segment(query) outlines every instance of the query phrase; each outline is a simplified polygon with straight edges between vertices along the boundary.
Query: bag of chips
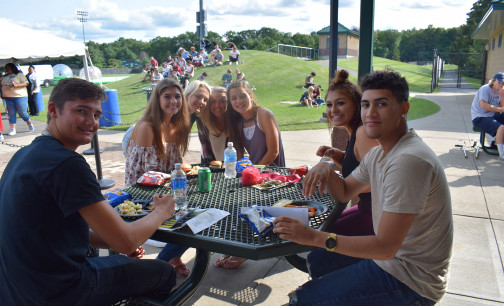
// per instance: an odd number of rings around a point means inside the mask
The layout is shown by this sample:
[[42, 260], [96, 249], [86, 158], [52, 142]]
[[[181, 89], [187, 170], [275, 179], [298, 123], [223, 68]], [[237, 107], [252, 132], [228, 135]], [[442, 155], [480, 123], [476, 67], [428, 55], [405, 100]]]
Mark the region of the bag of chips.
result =
[[266, 237], [272, 234], [274, 227], [274, 222], [273, 224], [275, 218], [271, 216], [268, 212], [254, 205], [254, 206], [248, 208], [241, 214], [238, 216], [247, 221], [257, 235], [262, 238]]
[[253, 165], [250, 159], [243, 157], [245, 158], [241, 158], [237, 163], [236, 167], [237, 173], [242, 173], [243, 170], [249, 167], [253, 167]]
[[160, 172], [153, 171], [149, 171], [145, 173], [137, 180], [137, 185], [150, 186], [158, 186], [163, 185], [166, 181], [170, 179], [170, 174], [168, 174]]

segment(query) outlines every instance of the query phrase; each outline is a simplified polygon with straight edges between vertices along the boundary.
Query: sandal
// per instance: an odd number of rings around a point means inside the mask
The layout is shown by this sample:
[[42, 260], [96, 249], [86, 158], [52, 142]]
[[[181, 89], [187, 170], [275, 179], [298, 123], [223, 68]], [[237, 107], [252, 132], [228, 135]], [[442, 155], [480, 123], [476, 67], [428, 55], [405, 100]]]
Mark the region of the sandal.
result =
[[185, 264], [181, 264], [174, 267], [175, 271], [182, 276], [187, 277], [191, 272], [191, 270], [187, 268]]
[[227, 255], [228, 257], [223, 260], [221, 264], [222, 267], [226, 269], [233, 269], [238, 268], [241, 264], [247, 260], [246, 258], [237, 257], [235, 256], [231, 256]]
[[215, 262], [215, 266], [218, 267], [222, 267], [222, 266], [224, 262], [224, 261], [229, 260], [227, 259], [231, 257], [230, 255], [221, 255], [219, 259]]
[[174, 268], [176, 272], [182, 276], [187, 277], [191, 272], [191, 270], [187, 268], [185, 264], [182, 262], [180, 257], [175, 257], [168, 261], [168, 263]]

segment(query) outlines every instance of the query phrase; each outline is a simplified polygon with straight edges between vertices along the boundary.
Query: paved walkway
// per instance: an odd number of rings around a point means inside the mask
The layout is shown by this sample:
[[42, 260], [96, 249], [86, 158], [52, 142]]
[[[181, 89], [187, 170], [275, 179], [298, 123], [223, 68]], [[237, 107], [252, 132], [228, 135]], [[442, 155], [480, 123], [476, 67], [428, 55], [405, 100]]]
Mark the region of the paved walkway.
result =
[[[452, 262], [449, 273], [448, 292], [438, 305], [494, 305], [504, 303], [504, 281], [502, 249], [504, 245], [504, 200], [503, 178], [504, 164], [497, 162], [496, 157], [480, 152], [479, 159], [475, 159], [474, 151], [469, 150], [467, 159], [456, 145], [466, 141], [469, 145], [480, 136], [473, 132], [470, 117], [470, 106], [476, 90], [451, 88], [443, 86], [453, 82], [453, 75], [447, 73], [439, 93], [431, 94], [411, 93], [417, 97], [431, 100], [441, 106], [441, 112], [427, 118], [409, 121], [409, 126], [416, 129], [418, 133], [440, 158], [444, 166], [449, 182], [452, 198], [455, 232]], [[186, 305], [233, 305], [242, 304], [283, 305], [288, 303], [287, 293], [308, 280], [308, 275], [293, 268], [283, 259], [276, 258], [260, 261], [247, 261], [237, 270], [226, 270], [210, 266], [203, 284]], [[330, 143], [328, 130], [282, 131], [287, 167], [316, 163], [319, 158], [314, 154], [319, 145]], [[99, 135], [100, 146], [106, 150], [101, 155], [103, 177], [115, 180], [118, 187], [124, 186], [124, 158], [121, 151], [122, 132], [100, 130]], [[18, 135], [11, 137], [6, 136], [6, 144], [28, 145], [37, 134], [29, 133], [23, 121], [18, 118]], [[0, 144], [0, 174], [12, 155], [18, 148]], [[191, 135], [190, 150], [186, 160], [195, 164], [199, 159], [199, 143], [196, 135]], [[146, 246], [149, 258], [154, 258], [160, 249]], [[182, 259], [192, 264], [194, 250], [189, 250]], [[38, 133], [45, 127], [45, 123], [34, 122]], [[92, 168], [96, 168], [93, 155], [86, 157]], [[220, 254], [213, 254], [213, 263]], [[90, 146], [83, 146], [77, 150], [82, 151]], [[7, 121], [3, 120], [4, 126], [8, 127]]]

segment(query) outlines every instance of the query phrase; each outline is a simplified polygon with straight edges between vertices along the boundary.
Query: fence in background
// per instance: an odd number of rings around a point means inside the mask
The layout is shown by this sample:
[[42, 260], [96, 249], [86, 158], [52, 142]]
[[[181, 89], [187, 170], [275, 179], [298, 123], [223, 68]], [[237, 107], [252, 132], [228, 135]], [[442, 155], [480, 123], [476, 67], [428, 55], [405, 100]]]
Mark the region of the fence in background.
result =
[[305, 60], [319, 60], [319, 49], [310, 48], [283, 44], [279, 44], [276, 46], [265, 50], [265, 52], [273, 52], [299, 58]]

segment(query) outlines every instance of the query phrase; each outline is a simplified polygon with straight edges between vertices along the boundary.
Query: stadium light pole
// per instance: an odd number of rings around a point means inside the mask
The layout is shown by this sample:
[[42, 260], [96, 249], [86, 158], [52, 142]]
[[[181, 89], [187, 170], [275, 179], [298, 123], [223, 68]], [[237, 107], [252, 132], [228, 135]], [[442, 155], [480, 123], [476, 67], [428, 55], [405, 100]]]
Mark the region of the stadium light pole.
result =
[[[103, 149], [100, 149], [98, 139], [97, 133], [95, 133], [92, 139], [91, 144], [91, 148], [84, 151], [83, 154], [88, 155], [94, 154], [97, 171], [97, 180], [102, 190], [110, 188], [115, 185], [115, 181], [108, 179], [103, 179], [102, 172], [101, 159], [99, 154], [103, 152]], [[90, 81], [87, 58], [88, 52], [86, 45], [85, 37], [84, 24], [88, 19], [88, 12], [83, 10], [77, 10], [77, 16], [78, 20], [82, 23], [83, 39], [84, 46], [85, 50], [84, 61], [83, 59], [84, 67], [84, 72], [86, 80]]]
[[88, 12], [86, 11], [81, 10], [77, 10], [76, 14], [77, 12], [78, 20], [82, 23], [83, 41], [85, 46], [85, 36], [84, 27], [84, 23], [87, 22], [88, 18]]

